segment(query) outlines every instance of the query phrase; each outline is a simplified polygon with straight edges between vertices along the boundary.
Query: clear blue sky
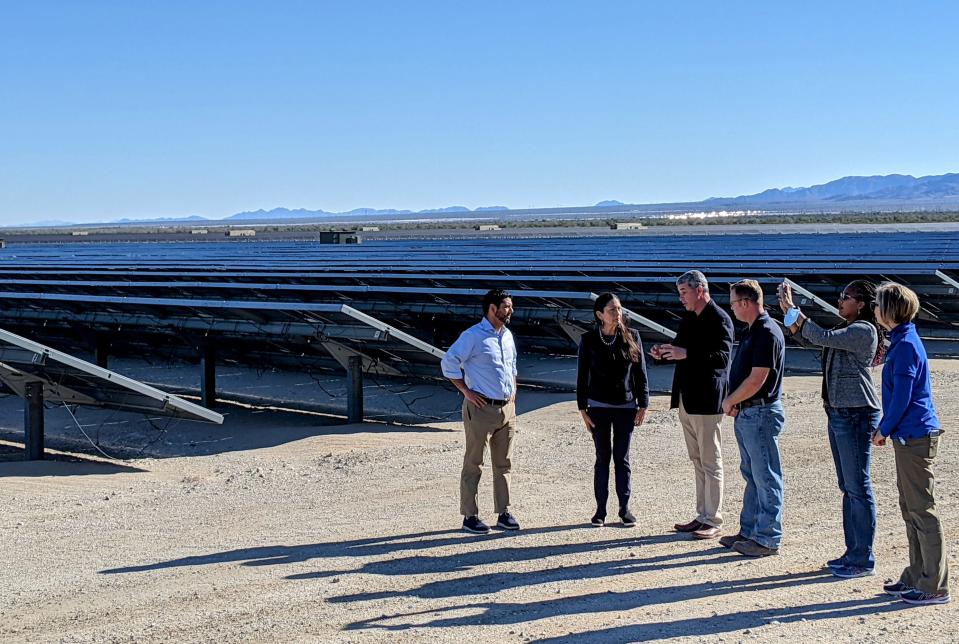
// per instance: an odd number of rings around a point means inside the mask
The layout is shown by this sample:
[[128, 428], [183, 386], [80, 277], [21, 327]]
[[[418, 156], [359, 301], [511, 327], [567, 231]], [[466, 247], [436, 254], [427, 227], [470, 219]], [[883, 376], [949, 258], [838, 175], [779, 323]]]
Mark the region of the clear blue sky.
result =
[[338, 211], [361, 207], [420, 209], [453, 205], [528, 207], [587, 205], [606, 199], [643, 203], [746, 194], [770, 187], [809, 185], [852, 174], [938, 174], [959, 170], [959, 37], [959, 9], [955, 2], [710, 2], [706, 3], [460, 2], [96, 2], [4, 2], [0, 16], [0, 225], [53, 219], [83, 221], [197, 214], [212, 217], [277, 206]]

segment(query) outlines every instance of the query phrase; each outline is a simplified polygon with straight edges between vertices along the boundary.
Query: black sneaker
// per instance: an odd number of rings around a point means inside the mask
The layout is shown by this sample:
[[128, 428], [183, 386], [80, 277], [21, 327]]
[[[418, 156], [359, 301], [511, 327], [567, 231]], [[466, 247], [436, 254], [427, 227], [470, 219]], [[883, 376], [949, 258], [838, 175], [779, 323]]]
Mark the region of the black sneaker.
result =
[[605, 523], [605, 514], [601, 514], [598, 512], [594, 514], [590, 521], [591, 525], [595, 527], [603, 527]]
[[636, 524], [636, 520], [634, 516], [628, 509], [622, 509], [619, 513], [622, 523], [624, 527], [634, 527]]
[[478, 516], [474, 515], [463, 518], [463, 530], [476, 534], [488, 534], [490, 530], [489, 526], [484, 523]]
[[913, 589], [900, 581], [893, 582], [892, 580], [888, 580], [883, 584], [883, 589], [886, 593], [897, 597]]
[[499, 528], [506, 530], [519, 530], [520, 526], [513, 516], [508, 511], [499, 515], [496, 525]]
[[937, 593], [925, 593], [917, 589], [910, 589], [900, 595], [900, 599], [909, 604], [918, 605], [929, 605], [950, 603], [951, 599], [949, 592]]
[[855, 566], [837, 566], [829, 568], [831, 572], [835, 577], [848, 579], [851, 578], [857, 578], [871, 576], [875, 576], [875, 569]]
[[829, 568], [838, 568], [847, 566], [846, 561], [845, 555], [841, 556], [841, 557], [827, 561], [825, 565]]

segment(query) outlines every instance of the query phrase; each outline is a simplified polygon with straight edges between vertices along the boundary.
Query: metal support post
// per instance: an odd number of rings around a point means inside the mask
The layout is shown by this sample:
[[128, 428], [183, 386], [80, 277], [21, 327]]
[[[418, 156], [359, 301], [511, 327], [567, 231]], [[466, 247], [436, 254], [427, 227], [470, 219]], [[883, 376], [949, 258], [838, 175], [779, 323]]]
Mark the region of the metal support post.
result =
[[201, 359], [200, 363], [201, 369], [201, 404], [208, 409], [212, 409], [216, 403], [216, 375], [215, 371], [216, 361], [216, 354], [215, 347], [211, 345], [204, 345], [201, 349]]
[[349, 423], [358, 423], [363, 421], [364, 413], [363, 390], [363, 373], [362, 358], [358, 355], [348, 357], [347, 416]]
[[108, 357], [110, 345], [109, 339], [106, 335], [98, 334], [95, 340], [95, 364], [100, 367], [107, 368], [108, 364]]
[[43, 382], [28, 382], [25, 386], [24, 425], [25, 433], [25, 460], [42, 460], [44, 456], [44, 425]]

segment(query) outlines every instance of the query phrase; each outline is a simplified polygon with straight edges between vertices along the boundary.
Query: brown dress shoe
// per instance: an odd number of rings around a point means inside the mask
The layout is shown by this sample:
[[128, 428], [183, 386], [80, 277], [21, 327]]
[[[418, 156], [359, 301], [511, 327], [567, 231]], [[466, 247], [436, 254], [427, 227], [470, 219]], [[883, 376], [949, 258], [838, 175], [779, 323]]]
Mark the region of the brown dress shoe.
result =
[[700, 529], [705, 525], [695, 519], [685, 524], [674, 524], [674, 530], [680, 532], [693, 532]]
[[693, 532], [692, 536], [697, 539], [713, 539], [718, 537], [721, 533], [721, 529], [707, 524], [703, 524], [703, 527]]

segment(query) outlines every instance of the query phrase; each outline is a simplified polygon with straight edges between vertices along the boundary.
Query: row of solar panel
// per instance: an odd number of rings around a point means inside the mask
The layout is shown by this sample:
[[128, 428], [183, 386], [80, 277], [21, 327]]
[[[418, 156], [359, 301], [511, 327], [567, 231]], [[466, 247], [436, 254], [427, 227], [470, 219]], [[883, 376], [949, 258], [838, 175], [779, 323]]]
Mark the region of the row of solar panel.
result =
[[705, 258], [734, 260], [752, 257], [779, 257], [784, 260], [810, 258], [822, 261], [830, 257], [848, 261], [870, 257], [893, 262], [904, 256], [921, 261], [959, 261], [959, 244], [954, 233], [924, 233], [917, 232], [861, 235], [732, 235], [620, 237], [509, 239], [495, 241], [468, 239], [397, 241], [373, 241], [360, 246], [347, 247], [309, 243], [259, 242], [239, 246], [221, 243], [103, 244], [74, 244], [11, 247], [0, 253], [0, 258], [28, 262], [32, 259], [74, 259], [76, 263], [140, 264], [157, 262], [161, 264], [185, 260], [233, 263], [261, 258], [273, 263], [323, 261], [403, 260], [410, 262], [451, 260], [462, 261], [474, 253], [488, 253], [493, 243], [499, 260], [512, 262], [541, 259], [557, 251], [570, 258], [619, 260], [626, 261], [637, 259], [685, 261]]

